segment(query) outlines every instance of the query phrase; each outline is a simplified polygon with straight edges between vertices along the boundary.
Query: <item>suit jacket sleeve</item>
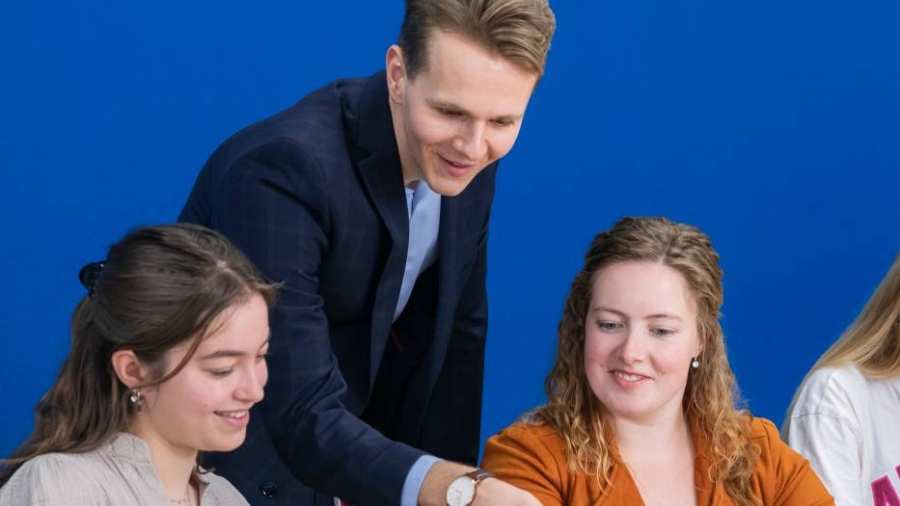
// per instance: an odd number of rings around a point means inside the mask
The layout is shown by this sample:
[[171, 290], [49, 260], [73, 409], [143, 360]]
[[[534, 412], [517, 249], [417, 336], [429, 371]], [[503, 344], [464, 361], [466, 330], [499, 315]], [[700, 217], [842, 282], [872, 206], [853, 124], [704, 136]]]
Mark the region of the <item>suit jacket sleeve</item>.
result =
[[258, 267], [267, 278], [283, 283], [277, 303], [272, 312], [269, 368], [270, 374], [263, 409], [267, 427], [281, 458], [300, 480], [321, 492], [338, 496], [354, 504], [399, 504], [403, 482], [410, 467], [424, 453], [409, 446], [389, 440], [348, 411], [340, 400], [347, 388], [331, 348], [328, 325], [319, 289], [318, 268], [329, 247], [330, 226], [327, 181], [314, 159], [289, 139], [268, 143], [240, 159], [222, 182], [222, 210], [214, 215], [213, 226], [228, 236]]

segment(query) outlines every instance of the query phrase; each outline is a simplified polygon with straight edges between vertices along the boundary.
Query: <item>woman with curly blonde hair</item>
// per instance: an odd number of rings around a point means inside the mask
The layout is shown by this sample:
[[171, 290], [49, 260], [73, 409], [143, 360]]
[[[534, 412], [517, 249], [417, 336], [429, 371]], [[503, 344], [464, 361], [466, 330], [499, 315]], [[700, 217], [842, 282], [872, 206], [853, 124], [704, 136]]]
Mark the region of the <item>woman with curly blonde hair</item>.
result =
[[773, 424], [735, 408], [736, 386], [727, 358], [719, 314], [723, 299], [722, 270], [708, 237], [695, 228], [660, 218], [624, 218], [592, 241], [583, 268], [573, 282], [560, 324], [557, 358], [545, 384], [549, 402], [488, 441], [482, 467], [534, 495], [545, 505], [653, 504], [822, 505], [834, 503], [806, 461], [781, 441]]

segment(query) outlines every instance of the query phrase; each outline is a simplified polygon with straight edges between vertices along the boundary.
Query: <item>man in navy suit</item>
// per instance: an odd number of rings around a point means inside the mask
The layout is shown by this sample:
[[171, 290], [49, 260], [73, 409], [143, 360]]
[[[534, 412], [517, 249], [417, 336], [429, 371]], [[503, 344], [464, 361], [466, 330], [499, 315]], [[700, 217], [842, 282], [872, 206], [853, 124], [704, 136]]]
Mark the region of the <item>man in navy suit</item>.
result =
[[[330, 505], [336, 496], [352, 504], [446, 505], [539, 504], [532, 496], [473, 467], [478, 454], [487, 310], [485, 292], [487, 230], [498, 162], [514, 145], [530, 97], [542, 71], [556, 22], [546, 0], [408, 0], [399, 42], [387, 50], [385, 70], [367, 78], [336, 81], [314, 92], [289, 109], [238, 132], [215, 151], [200, 174], [180, 219], [216, 228], [233, 240], [271, 280], [284, 283], [271, 319], [270, 374], [265, 401], [254, 409], [244, 445], [233, 453], [209, 456], [208, 463], [234, 483], [252, 504]], [[222, 430], [235, 430], [223, 421]]]

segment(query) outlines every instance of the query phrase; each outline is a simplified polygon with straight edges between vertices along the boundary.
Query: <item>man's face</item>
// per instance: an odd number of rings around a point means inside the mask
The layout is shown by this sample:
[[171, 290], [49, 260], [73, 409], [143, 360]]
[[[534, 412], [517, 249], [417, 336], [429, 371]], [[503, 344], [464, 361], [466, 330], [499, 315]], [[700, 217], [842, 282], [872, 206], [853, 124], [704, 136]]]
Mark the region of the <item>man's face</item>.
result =
[[455, 196], [462, 192], [479, 172], [488, 165], [507, 154], [515, 143], [528, 102], [537, 80], [537, 74], [514, 64], [461, 35], [435, 30], [429, 36], [426, 63], [413, 79], [408, 78], [400, 49], [393, 45], [387, 54], [387, 70], [391, 110], [405, 184], [424, 178], [434, 191], [445, 196]]

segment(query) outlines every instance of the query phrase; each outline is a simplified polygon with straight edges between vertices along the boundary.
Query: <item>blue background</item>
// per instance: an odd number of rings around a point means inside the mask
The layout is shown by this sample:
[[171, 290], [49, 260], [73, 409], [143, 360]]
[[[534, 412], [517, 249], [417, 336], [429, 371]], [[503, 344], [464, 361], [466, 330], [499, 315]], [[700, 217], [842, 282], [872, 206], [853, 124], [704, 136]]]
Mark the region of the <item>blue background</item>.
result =
[[[491, 305], [483, 425], [484, 438], [543, 400], [542, 382], [555, 353], [555, 328], [569, 284], [593, 235], [623, 215], [654, 214], [698, 225], [713, 238], [726, 272], [724, 323], [732, 363], [751, 410], [780, 422], [794, 390], [813, 361], [855, 316], [900, 247], [900, 63], [900, 4], [894, 1], [839, 2], [816, 0], [733, 2], [642, 0], [624, 2], [555, 0], [558, 27], [546, 75], [533, 98], [520, 139], [500, 171], [491, 231], [488, 285]], [[238, 128], [277, 111], [334, 78], [366, 75], [380, 68], [402, 20], [402, 1], [292, 2], [122, 2], [83, 0], [76, 2], [18, 2], [4, 7], [0, 23], [0, 166], [3, 243], [0, 256], [3, 278], [0, 368], [0, 454], [7, 455], [31, 431], [31, 408], [51, 383], [68, 347], [68, 318], [83, 291], [75, 276], [82, 263], [103, 257], [106, 247], [135, 225], [174, 221], [202, 163], [217, 144]]]

